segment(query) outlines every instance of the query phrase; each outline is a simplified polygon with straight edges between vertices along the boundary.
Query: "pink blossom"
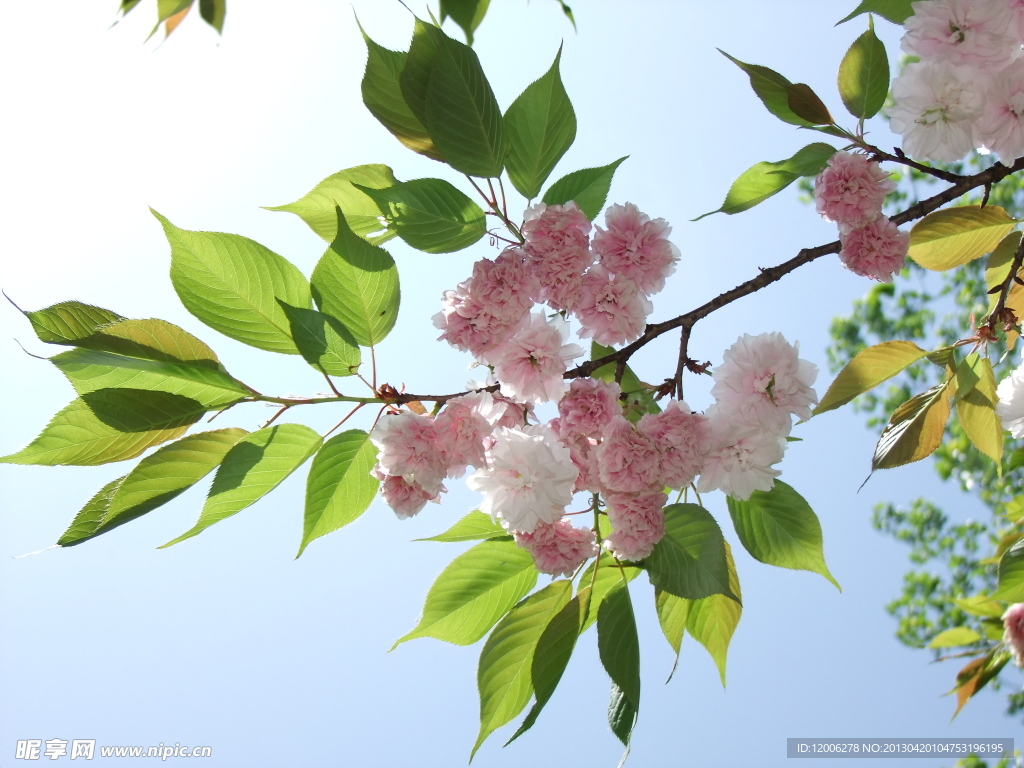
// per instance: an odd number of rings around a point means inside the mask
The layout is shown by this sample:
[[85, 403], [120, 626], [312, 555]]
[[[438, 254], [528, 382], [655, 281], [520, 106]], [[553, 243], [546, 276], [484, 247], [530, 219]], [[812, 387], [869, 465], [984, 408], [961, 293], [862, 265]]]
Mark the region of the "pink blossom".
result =
[[715, 383], [711, 391], [721, 412], [727, 413], [732, 420], [759, 427], [777, 435], [787, 435], [791, 427], [790, 413], [807, 420], [811, 417], [811, 406], [817, 402], [817, 396], [812, 386], [818, 371], [816, 366], [798, 356], [799, 344], [790, 345], [780, 332], [751, 336], [745, 333], [723, 354], [723, 363], [715, 368], [713, 375]]
[[1024, 363], [1000, 382], [996, 390], [998, 399], [996, 406], [996, 414], [1000, 418], [1003, 428], [1007, 430], [1016, 438], [1024, 437]]
[[1024, 0], [1010, 0], [1009, 5], [1010, 22], [1009, 31], [1016, 44], [1024, 43]]
[[517, 544], [527, 550], [533, 557], [538, 571], [555, 576], [571, 576], [587, 560], [597, 554], [598, 550], [593, 531], [589, 529], [575, 527], [568, 521], [563, 519], [553, 524], [539, 523], [532, 533], [515, 532], [514, 537]]
[[884, 282], [891, 283], [894, 275], [903, 268], [909, 246], [910, 234], [902, 231], [886, 217], [882, 216], [863, 227], [847, 231], [841, 235], [842, 248], [839, 257], [844, 266], [855, 274]]
[[539, 403], [559, 399], [567, 387], [562, 377], [572, 359], [585, 354], [578, 344], [567, 344], [569, 329], [568, 325], [560, 316], [548, 320], [543, 313], [537, 312], [524, 317], [514, 334], [490, 353], [487, 360], [494, 365], [494, 373], [501, 384], [500, 392], [507, 397], [520, 401]]
[[975, 134], [977, 141], [998, 155], [1003, 164], [1010, 166], [1016, 158], [1024, 154], [1024, 60], [1018, 60], [994, 76], [986, 93], [982, 114], [975, 124]]
[[467, 487], [485, 494], [480, 509], [511, 531], [532, 532], [540, 522], [552, 524], [562, 517], [566, 505], [571, 501], [578, 472], [567, 449], [546, 426], [529, 426], [516, 429], [498, 428], [494, 433], [494, 443], [486, 453], [487, 464], [468, 477]]
[[774, 484], [774, 478], [780, 475], [781, 471], [770, 468], [782, 460], [786, 445], [784, 437], [758, 427], [732, 421], [718, 410], [718, 406], [713, 406], [707, 411], [712, 430], [712, 444], [695, 489], [702, 493], [718, 489], [738, 500], [747, 500], [755, 490], [770, 491]]
[[601, 264], [610, 272], [632, 281], [647, 295], [655, 294], [664, 287], [666, 277], [674, 272], [679, 256], [678, 250], [667, 238], [672, 229], [665, 220], [660, 218], [652, 220], [630, 202], [623, 205], [612, 205], [605, 212], [606, 230], [599, 227], [593, 239], [593, 248], [597, 253]]
[[494, 400], [489, 392], [476, 392], [450, 400], [434, 420], [438, 431], [438, 441], [447, 466], [448, 477], [461, 477], [468, 465], [477, 468], [484, 466], [484, 440], [491, 433], [492, 425], [489, 419], [495, 408]]
[[814, 192], [817, 211], [826, 219], [837, 223], [842, 228], [863, 226], [879, 216], [886, 195], [896, 189], [896, 184], [886, 172], [864, 154], [838, 151], [829, 160], [827, 166], [816, 178]]
[[701, 471], [706, 456], [711, 446], [711, 428], [706, 416], [692, 412], [684, 401], [672, 400], [663, 411], [657, 414], [644, 414], [638, 424], [638, 431], [653, 442], [658, 452], [660, 470], [664, 484], [672, 488], [682, 488], [688, 486]]
[[998, 70], [1009, 62], [1019, 44], [1008, 30], [1011, 21], [1006, 0], [919, 0], [911, 4], [914, 14], [903, 22], [906, 32], [901, 41], [901, 50], [925, 60], [948, 63], [960, 67], [973, 67], [985, 70]]
[[1017, 603], [1008, 607], [1002, 617], [1004, 625], [1004, 632], [1003, 641], [1008, 651], [1013, 654], [1016, 666], [1024, 669], [1024, 603]]
[[492, 419], [492, 427], [522, 427], [528, 423], [528, 416], [533, 416], [533, 405], [521, 403], [504, 396], [499, 391], [493, 394], [496, 418]]
[[384, 415], [370, 433], [370, 439], [379, 450], [378, 463], [380, 471], [387, 475], [402, 477], [408, 484], [417, 483], [431, 496], [436, 495], [441, 489], [442, 480], [445, 476], [447, 468], [440, 444], [437, 426], [430, 417], [407, 411], [394, 415]]
[[589, 243], [590, 222], [574, 202], [570, 201], [563, 205], [547, 205], [540, 203], [527, 210], [522, 230], [525, 241], [524, 249], [527, 255], [526, 268], [530, 277], [534, 300], [547, 303], [556, 310], [571, 310], [577, 300], [584, 272], [594, 259]]
[[600, 438], [605, 428], [611, 421], [614, 416], [621, 415], [622, 409], [619, 399], [621, 392], [620, 386], [613, 381], [609, 382], [591, 378], [579, 378], [572, 381], [567, 392], [558, 403], [559, 421], [560, 426], [558, 433], [560, 437], [573, 434], [596, 438]]
[[664, 535], [665, 521], [663, 509], [668, 499], [665, 493], [621, 494], [613, 493], [606, 496], [607, 512], [613, 531], [605, 540], [615, 557], [621, 560], [638, 561], [647, 557]]
[[571, 459], [580, 472], [574, 485], [574, 492], [582, 492], [601, 493], [604, 489], [600, 482], [595, 449], [598, 444], [597, 440], [585, 436], [566, 429], [561, 419], [556, 418], [549, 421], [549, 427], [569, 450]]
[[608, 490], [626, 493], [660, 490], [663, 486], [659, 471], [659, 455], [652, 440], [636, 431], [631, 423], [622, 416], [615, 416], [607, 427], [602, 442], [596, 449], [600, 481]]
[[435, 326], [444, 333], [439, 338], [464, 351], [470, 351], [477, 359], [484, 359], [488, 351], [509, 337], [532, 306], [529, 278], [524, 266], [524, 254], [519, 249], [507, 249], [493, 261], [483, 259], [475, 263], [471, 278], [459, 284], [456, 290], [445, 291], [442, 298], [443, 310], [432, 318]]
[[903, 150], [915, 159], [954, 162], [962, 158], [974, 148], [974, 120], [980, 115], [982, 104], [981, 90], [971, 76], [946, 64], [910, 63], [892, 83], [893, 106], [889, 110], [891, 131], [902, 136]]
[[609, 346], [631, 342], [637, 339], [645, 330], [647, 316], [654, 310], [651, 302], [633, 281], [619, 274], [613, 276], [601, 265], [595, 265], [589, 269], [584, 277], [577, 301], [573, 311], [581, 325], [580, 338], [592, 338], [602, 345]]
[[406, 482], [401, 476], [393, 475], [386, 475], [377, 468], [373, 473], [382, 482], [381, 493], [386, 504], [391, 507], [399, 519], [406, 519], [415, 515], [423, 508], [428, 501], [440, 504], [439, 493], [431, 494], [424, 490], [419, 484]]

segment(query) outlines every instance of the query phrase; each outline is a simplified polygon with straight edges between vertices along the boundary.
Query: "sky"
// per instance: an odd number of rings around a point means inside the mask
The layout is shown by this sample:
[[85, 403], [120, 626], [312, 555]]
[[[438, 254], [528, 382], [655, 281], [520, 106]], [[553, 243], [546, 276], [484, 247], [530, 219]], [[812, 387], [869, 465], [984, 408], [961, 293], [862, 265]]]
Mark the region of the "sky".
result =
[[[249, 509], [172, 548], [154, 549], [191, 526], [204, 499], [205, 482], [157, 511], [81, 546], [14, 559], [52, 545], [88, 497], [126, 469], [119, 465], [50, 468], [0, 465], [0, 767], [12, 765], [18, 739], [96, 739], [98, 745], [210, 745], [209, 766], [463, 766], [477, 733], [476, 661], [479, 651], [424, 638], [387, 651], [416, 621], [431, 580], [466, 546], [411, 541], [443, 531], [477, 504], [479, 497], [454, 481], [442, 505], [400, 522], [379, 499], [355, 524], [312, 543], [299, 560], [304, 471]], [[166, 42], [143, 44], [155, 15], [150, 0], [113, 27], [117, 2], [10, 3], [0, 30], [0, 136], [0, 288], [26, 310], [74, 298], [134, 317], [158, 317], [179, 325], [212, 345], [230, 371], [263, 392], [312, 394], [324, 385], [298, 357], [276, 359], [221, 336], [185, 312], [167, 279], [169, 249], [150, 206], [182, 228], [243, 233], [288, 258], [308, 275], [325, 246], [296, 216], [262, 209], [296, 200], [331, 172], [366, 163], [387, 163], [400, 179], [439, 176], [460, 185], [456, 173], [402, 148], [362, 107], [358, 89], [366, 54], [352, 10], [375, 40], [396, 50], [407, 46], [412, 17], [393, 0], [306, 0], [230, 3], [223, 38], [192, 17]], [[670, 221], [683, 259], [666, 289], [654, 299], [656, 321], [692, 308], [806, 247], [835, 240], [835, 230], [788, 190], [745, 214], [689, 220], [719, 206], [733, 178], [755, 162], [786, 158], [816, 137], [777, 121], [758, 103], [742, 73], [714, 48], [810, 84], [836, 114], [843, 114], [834, 79], [842, 54], [867, 25], [864, 17], [835, 28], [853, 2], [576, 2], [577, 33], [553, 0], [494, 0], [475, 45], [502, 108], [549, 67], [561, 42], [563, 79], [578, 116], [578, 138], [551, 177], [629, 156], [616, 175], [608, 202], [629, 202]], [[706, 500], [736, 554], [745, 608], [730, 650], [725, 689], [706, 651], [688, 637], [671, 683], [672, 652], [659, 632], [646, 577], [631, 586], [641, 637], [643, 699], [628, 766], [785, 765], [786, 737], [1005, 737], [1017, 735], [1001, 694], [982, 693], [951, 723], [954, 668], [898, 644], [884, 604], [897, 594], [907, 564], [905, 548], [871, 529], [873, 504], [933, 497], [958, 521], [986, 513], [974, 499], [938, 482], [927, 462], [878, 474], [863, 488], [875, 439], [855, 413], [840, 410], [800, 425], [781, 469], [822, 520], [826, 559], [843, 592], [817, 575], [760, 565], [738, 546], [720, 493]], [[830, 380], [825, 358], [828, 322], [871, 287], [829, 256], [698, 324], [690, 354], [715, 363], [740, 334], [780, 331], [820, 368], [819, 394]], [[416, 391], [457, 391], [470, 375], [468, 357], [439, 342], [430, 320], [442, 291], [465, 279], [474, 260], [490, 253], [485, 241], [457, 254], [426, 255], [392, 240], [404, 292], [398, 325], [377, 352], [381, 380]], [[622, 750], [604, 720], [609, 689], [592, 630], [581, 640], [562, 683], [532, 732], [502, 750], [515, 725], [494, 734], [473, 761], [484, 768], [525, 764], [615, 766]], [[51, 355], [13, 305], [0, 305], [0, 453], [16, 452], [74, 395], [50, 364], [24, 354]], [[669, 337], [633, 358], [640, 377], [659, 382], [677, 351]], [[258, 428], [273, 412], [254, 404], [225, 414], [219, 425]], [[340, 418], [331, 406], [285, 416], [324, 430]], [[710, 404], [708, 381], [688, 378], [687, 401], [699, 411]], [[877, 28], [895, 61], [899, 31], [881, 20]], [[896, 143], [877, 118], [868, 124], [881, 145]], [[919, 759], [914, 766], [950, 765], [952, 760]]]

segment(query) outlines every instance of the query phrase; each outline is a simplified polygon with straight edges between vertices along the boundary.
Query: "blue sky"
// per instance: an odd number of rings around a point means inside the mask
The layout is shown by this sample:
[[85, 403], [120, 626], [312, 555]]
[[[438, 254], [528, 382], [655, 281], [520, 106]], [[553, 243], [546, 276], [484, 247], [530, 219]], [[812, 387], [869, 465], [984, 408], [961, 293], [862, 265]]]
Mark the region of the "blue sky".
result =
[[[154, 549], [193, 524], [206, 486], [193, 489], [168, 506], [82, 546], [12, 559], [52, 544], [85, 500], [124, 468], [2, 467], [0, 471], [0, 766], [11, 764], [17, 739], [94, 738], [102, 745], [211, 745], [210, 766], [463, 765], [477, 732], [476, 662], [479, 651], [421, 639], [387, 653], [393, 642], [415, 624], [429, 583], [462, 546], [410, 541], [439, 532], [475, 506], [477, 496], [455, 481], [443, 504], [403, 523], [379, 501], [354, 525], [314, 542], [297, 562], [304, 473], [299, 473], [254, 507], [167, 551]], [[265, 244], [309, 273], [324, 246], [295, 216], [260, 209], [292, 201], [336, 170], [371, 162], [388, 163], [400, 179], [457, 175], [402, 148], [362, 107], [358, 92], [365, 54], [349, 4], [328, 0], [231, 3], [223, 39], [192, 18], [164, 45], [143, 44], [152, 12], [146, 3], [113, 29], [115, 3], [54, 2], [6, 7], [0, 42], [3, 82], [2, 288], [23, 308], [38, 308], [73, 297], [135, 317], [159, 317], [180, 325], [214, 346], [229, 370], [266, 393], [313, 393], [323, 384], [299, 358], [268, 358], [203, 326], [181, 307], [167, 278], [168, 247], [148, 205], [181, 227], [242, 233]], [[688, 220], [719, 205], [732, 179], [756, 161], [782, 159], [817, 138], [772, 119], [718, 48], [810, 84], [839, 115], [834, 76], [843, 53], [867, 22], [832, 25], [850, 10], [846, 2], [577, 2], [577, 35], [552, 0], [496, 0], [478, 35], [477, 49], [503, 108], [548, 67], [563, 39], [562, 73], [579, 121], [578, 137], [553, 176], [631, 155], [617, 172], [610, 199], [670, 220], [683, 261], [655, 303], [655, 319], [673, 317], [807, 247], [835, 239], [835, 231], [789, 190], [742, 216]], [[994, 737], [1015, 735], [1001, 695], [981, 694], [951, 725], [953, 668], [899, 645], [883, 605], [896, 593], [907, 564], [904, 548], [871, 530], [869, 513], [877, 501], [932, 496], [957, 520], [985, 513], [977, 502], [939, 483], [926, 463], [879, 474], [862, 490], [874, 441], [853, 413], [839, 411], [801, 425], [781, 469], [821, 517], [828, 563], [843, 593], [817, 575], [765, 567], [735, 545], [745, 609], [729, 655], [728, 687], [723, 690], [708, 654], [688, 637], [670, 685], [671, 652], [657, 628], [650, 586], [642, 576], [631, 588], [641, 631], [643, 700], [630, 766], [785, 764], [786, 737]], [[715, 363], [739, 334], [780, 331], [822, 369], [819, 393], [830, 379], [825, 363], [828, 322], [871, 286], [826, 257], [696, 326], [690, 353]], [[399, 324], [377, 353], [382, 379], [418, 391], [456, 391], [469, 376], [468, 357], [436, 342], [430, 320], [441, 292], [465, 278], [487, 244], [451, 255], [428, 256], [391, 241], [405, 291]], [[477, 753], [476, 765], [615, 765], [621, 751], [605, 723], [608, 689], [593, 631], [581, 640], [563, 683], [532, 732], [503, 751], [501, 730]], [[48, 355], [17, 311], [0, 305], [3, 420], [0, 453], [19, 449], [74, 395], [57, 370], [19, 350]], [[396, 49], [408, 43], [410, 16], [392, 0], [356, 0], [354, 10], [375, 40]], [[668, 338], [634, 358], [640, 377], [660, 381], [676, 351]], [[252, 405], [226, 414], [220, 424], [256, 428], [272, 411]], [[330, 407], [287, 415], [324, 429], [340, 418]], [[707, 382], [690, 378], [686, 398], [698, 410], [709, 405]], [[735, 544], [722, 496], [706, 501]], [[882, 21], [878, 29], [895, 59], [898, 30]]]

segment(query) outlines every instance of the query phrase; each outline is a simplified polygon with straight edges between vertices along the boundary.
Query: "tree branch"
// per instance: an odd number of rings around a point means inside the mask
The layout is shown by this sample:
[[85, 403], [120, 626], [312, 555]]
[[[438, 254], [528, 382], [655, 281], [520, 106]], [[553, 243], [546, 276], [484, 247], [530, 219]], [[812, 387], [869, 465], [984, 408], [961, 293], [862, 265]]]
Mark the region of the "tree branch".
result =
[[[563, 374], [568, 379], [589, 376], [594, 370], [611, 363], [627, 362], [634, 353], [658, 336], [676, 328], [692, 328], [696, 322], [738, 299], [762, 289], [801, 266], [823, 256], [840, 252], [841, 244], [838, 240], [812, 248], [804, 248], [793, 258], [779, 265], [761, 270], [759, 275], [716, 297], [698, 308], [661, 323], [647, 325], [644, 334], [634, 342], [617, 351], [596, 360], [586, 362]], [[963, 177], [949, 188], [914, 205], [902, 212], [890, 217], [891, 221], [898, 225], [921, 218], [975, 188], [995, 184], [1012, 174], [1024, 169], [1024, 156], [1008, 167], [999, 163], [975, 175]]]

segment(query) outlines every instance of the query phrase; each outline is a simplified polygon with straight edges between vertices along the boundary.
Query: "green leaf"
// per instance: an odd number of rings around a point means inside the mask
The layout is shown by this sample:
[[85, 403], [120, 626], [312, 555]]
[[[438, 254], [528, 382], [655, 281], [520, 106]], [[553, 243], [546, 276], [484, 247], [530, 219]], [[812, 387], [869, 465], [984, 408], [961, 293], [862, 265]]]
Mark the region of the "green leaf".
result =
[[589, 590], [589, 610], [580, 633], [585, 631], [597, 621], [600, 607], [609, 594], [633, 580], [640, 574], [641, 570], [639, 567], [622, 565], [613, 558], [603, 554], [595, 577], [593, 562], [585, 569], [579, 581], [579, 590], [578, 594], [582, 595], [585, 590]]
[[458, 557], [444, 569], [429, 590], [421, 619], [415, 628], [396, 642], [394, 647], [409, 640], [421, 637], [431, 637], [458, 645], [470, 645], [481, 638], [535, 585], [538, 573], [531, 555], [510, 540], [490, 540], [480, 543]]
[[1017, 223], [1002, 207], [989, 205], [982, 207], [974, 205], [949, 208], [933, 212], [918, 222], [911, 230], [909, 256], [922, 267], [935, 271], [943, 271], [962, 265], [995, 249], [1002, 239], [1007, 236]]
[[427, 253], [445, 253], [457, 251], [470, 246], [484, 236], [486, 231], [485, 214], [479, 206], [449, 182], [434, 178], [412, 180], [381, 190], [362, 190], [375, 201], [391, 228], [410, 246]]
[[284, 302], [279, 302], [289, 320], [292, 337], [302, 356], [310, 365], [328, 375], [342, 377], [354, 375], [358, 370], [361, 360], [360, 352], [356, 341], [346, 327], [336, 318], [315, 310], [294, 307]]
[[[367, 64], [361, 84], [361, 91], [364, 104], [374, 117], [406, 147], [418, 153], [443, 162], [423, 124], [411, 110], [403, 95], [400, 82], [402, 72], [406, 65], [407, 53], [389, 50], [375, 43], [359, 25], [368, 50]], [[342, 208], [347, 208], [342, 201], [337, 201]], [[357, 231], [354, 223], [350, 220], [350, 226]], [[329, 225], [334, 226], [333, 217]]]
[[510, 151], [506, 161], [508, 176], [513, 185], [527, 199], [535, 198], [557, 163], [575, 140], [577, 125], [576, 116], [561, 79], [559, 70], [561, 46], [553, 64], [547, 73], [527, 87], [505, 112], [504, 121], [509, 138]]
[[563, 0], [557, 0], [559, 3], [564, 14], [570, 20], [575, 32], [576, 28], [576, 23], [574, 17], [573, 12], [570, 6]]
[[771, 491], [754, 491], [746, 502], [727, 496], [727, 503], [737, 534], [745, 548], [756, 560], [770, 565], [818, 573], [838, 588], [840, 587], [827, 568], [823, 553], [823, 538], [819, 520], [805, 499], [787, 484], [776, 479]]
[[509, 722], [525, 708], [533, 691], [531, 671], [535, 650], [544, 631], [550, 622], [567, 604], [572, 592], [571, 580], [557, 580], [521, 601], [502, 619], [488, 638], [481, 653], [477, 677], [480, 696], [480, 731], [471, 753], [471, 759], [490, 733]]
[[76, 515], [68, 528], [56, 542], [59, 547], [71, 546], [91, 538], [109, 509], [109, 503], [120, 484], [127, 476], [122, 476], [110, 482], [94, 495]]
[[[624, 370], [620, 385], [623, 393], [626, 397], [623, 403], [625, 417], [633, 423], [637, 423], [644, 414], [649, 413], [654, 414], [659, 413], [661, 409], [654, 397], [654, 388], [641, 382], [632, 369], [627, 365]], [[610, 382], [614, 380], [616, 364], [610, 363], [595, 370], [591, 375], [595, 378]], [[591, 360], [596, 360], [613, 353], [614, 349], [592, 342], [591, 349]]]
[[973, 629], [961, 626], [952, 628], [942, 632], [932, 639], [927, 647], [932, 648], [946, 648], [970, 645], [982, 639], [981, 635]]
[[890, 74], [887, 55], [884, 45], [874, 33], [873, 23], [869, 22], [869, 29], [860, 36], [851, 46], [841, 62], [838, 75], [838, 87], [841, 99], [849, 112], [855, 117], [865, 119], [873, 117], [881, 109], [888, 94]]
[[297, 557], [301, 555], [308, 544], [314, 539], [336, 530], [358, 519], [374, 500], [380, 482], [370, 474], [376, 461], [377, 453], [366, 432], [359, 430], [348, 430], [337, 435], [324, 443], [313, 459], [307, 481], [303, 533]]
[[508, 745], [531, 727], [554, 692], [569, 662], [578, 637], [581, 633], [588, 613], [590, 589], [586, 586], [562, 608], [547, 624], [536, 645], [531, 666], [530, 675], [535, 694], [535, 702], [521, 725], [504, 746]]
[[920, 460], [934, 452], [941, 442], [950, 411], [950, 402], [946, 388], [948, 382], [943, 382], [905, 401], [894, 412], [880, 435], [872, 461], [872, 470], [900, 466]]
[[954, 599], [953, 602], [962, 610], [970, 615], [982, 617], [999, 619], [1005, 611], [1005, 607], [988, 596], [984, 595], [978, 595], [966, 598]]
[[797, 116], [805, 120], [812, 126], [829, 126], [835, 123], [826, 106], [812, 89], [804, 83], [796, 83], [786, 87], [789, 107]]
[[[413, 37], [399, 79], [400, 90], [409, 109], [422, 125], [427, 126], [426, 106], [430, 77], [444, 34], [436, 27], [417, 18], [415, 22]], [[435, 143], [434, 148], [440, 154]]]
[[838, 22], [837, 26], [864, 13], [875, 13], [895, 24], [902, 25], [904, 21], [914, 13], [911, 6], [915, 0], [862, 0], [855, 10]]
[[175, 394], [129, 389], [106, 389], [85, 394], [57, 413], [39, 436], [20, 452], [0, 458], [0, 463], [91, 466], [134, 458], [153, 446], [180, 436], [204, 415], [206, 408], [196, 401]]
[[248, 433], [243, 429], [230, 428], [189, 435], [174, 443], [164, 446], [143, 460], [127, 475], [119, 479], [117, 487], [107, 497], [100, 513], [83, 516], [104, 492], [94, 498], [57, 542], [61, 546], [73, 546], [107, 532], [171, 501], [204, 477], [219, 464], [230, 449]]
[[486, 539], [507, 535], [507, 532], [488, 515], [477, 510], [471, 512], [443, 533], [430, 538], [416, 539], [416, 541], [459, 542]]
[[339, 209], [337, 216], [337, 236], [316, 266], [311, 279], [313, 296], [320, 310], [340, 321], [360, 345], [372, 346], [384, 339], [396, 323], [400, 294], [397, 266], [388, 252], [361, 239], [350, 230]]
[[199, 0], [200, 13], [202, 17], [208, 24], [216, 29], [218, 33], [222, 33], [224, 20], [226, 15], [226, 0]]
[[125, 319], [121, 315], [108, 310], [74, 301], [68, 301], [56, 304], [41, 310], [27, 312], [20, 310], [29, 320], [39, 340], [47, 343], [65, 345], [75, 345], [93, 335], [101, 327]]
[[640, 665], [639, 643], [635, 618], [628, 588], [613, 590], [605, 599], [598, 610], [598, 647], [602, 664], [616, 686], [622, 691], [634, 711], [638, 713], [640, 700]]
[[321, 181], [305, 196], [290, 204], [267, 208], [267, 210], [290, 212], [298, 216], [320, 237], [328, 243], [333, 242], [337, 235], [338, 208], [342, 210], [349, 228], [352, 232], [374, 244], [378, 245], [394, 237], [396, 232], [388, 228], [381, 220], [379, 208], [373, 199], [366, 194], [365, 189], [385, 189], [397, 183], [390, 167], [378, 164], [356, 166], [336, 173]]
[[490, 0], [440, 0], [440, 13], [442, 22], [449, 16], [463, 29], [469, 45], [473, 45], [473, 34], [483, 19], [487, 11]]
[[812, 415], [817, 415], [842, 406], [901, 372], [909, 366], [925, 357], [928, 353], [909, 341], [896, 340], [884, 342], [862, 350], [842, 369], [814, 410]]
[[1000, 559], [998, 567], [998, 574], [997, 589], [993, 598], [1011, 603], [1024, 602], [1024, 540], [1017, 543], [1004, 553]]
[[443, 35], [438, 35], [436, 55], [431, 66], [425, 102], [425, 124], [436, 147], [451, 167], [470, 176], [496, 177], [501, 174], [508, 149], [501, 112], [475, 52], [467, 46]]
[[298, 354], [287, 319], [277, 300], [282, 300], [294, 306], [308, 308], [311, 304], [309, 283], [294, 265], [258, 243], [242, 236], [215, 232], [196, 232], [179, 229], [154, 210], [153, 215], [161, 222], [171, 247], [171, 281], [180, 299], [190, 313], [209, 326], [232, 338], [260, 349], [288, 354]]
[[686, 599], [698, 599], [714, 594], [722, 594], [739, 600], [729, 589], [725, 542], [717, 522], [704, 508], [694, 504], [674, 504], [665, 507], [665, 534], [645, 561], [651, 582], [657, 588]]
[[660, 590], [655, 589], [655, 604], [660, 626], [666, 639], [676, 654], [677, 661], [683, 638], [690, 601]]
[[789, 88], [793, 85], [789, 80], [780, 74], [764, 66], [745, 63], [718, 49], [725, 56], [744, 71], [749, 77], [751, 86], [755, 93], [769, 111], [781, 120], [787, 123], [808, 128], [812, 123], [796, 114], [790, 106]]
[[562, 205], [572, 199], [588, 219], [595, 220], [604, 208], [614, 173], [618, 167], [629, 156], [625, 156], [605, 166], [585, 169], [572, 172], [558, 180], [543, 194], [542, 201], [548, 205]]
[[282, 424], [258, 430], [248, 435], [231, 448], [220, 465], [197, 523], [185, 533], [161, 546], [165, 548], [197, 535], [210, 526], [237, 513], [253, 504], [273, 490], [318, 450], [321, 444], [321, 437], [310, 428], [299, 424]]
[[79, 395], [103, 389], [128, 388], [139, 390], [168, 392], [195, 400], [209, 409], [223, 408], [251, 395], [252, 391], [225, 371], [212, 351], [198, 339], [176, 326], [161, 320], [123, 320], [103, 327], [93, 335], [79, 341], [85, 345], [59, 354], [49, 359], [68, 379]]
[[686, 630], [709, 652], [717, 667], [724, 687], [726, 679], [726, 661], [729, 644], [740, 619], [742, 610], [740, 601], [741, 595], [739, 581], [730, 547], [726, 541], [726, 553], [729, 589], [738, 598], [734, 600], [724, 595], [714, 595], [690, 602], [687, 617]]
[[957, 414], [962, 427], [973, 445], [996, 463], [997, 467], [1001, 467], [1003, 448], [1003, 427], [995, 409], [998, 402], [997, 387], [991, 363], [987, 358], [971, 352], [964, 360], [956, 373], [958, 384], [965, 375], [973, 381], [973, 385], [962, 395], [958, 390], [956, 404]]
[[636, 723], [638, 713], [623, 690], [613, 682], [611, 686], [611, 693], [608, 711], [608, 719], [611, 730], [627, 749], [619, 762], [619, 768], [623, 765], [629, 754], [631, 735]]
[[748, 210], [781, 191], [802, 176], [814, 176], [820, 173], [836, 150], [831, 145], [817, 142], [804, 147], [793, 156], [784, 160], [772, 162], [760, 162], [743, 172], [732, 184], [723, 204], [719, 209], [698, 216], [693, 222], [718, 212], [731, 215]]

